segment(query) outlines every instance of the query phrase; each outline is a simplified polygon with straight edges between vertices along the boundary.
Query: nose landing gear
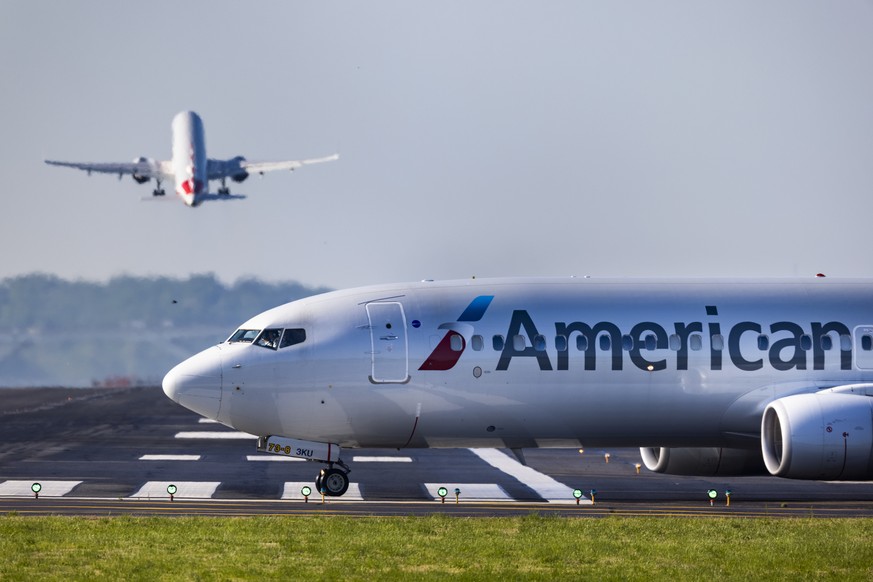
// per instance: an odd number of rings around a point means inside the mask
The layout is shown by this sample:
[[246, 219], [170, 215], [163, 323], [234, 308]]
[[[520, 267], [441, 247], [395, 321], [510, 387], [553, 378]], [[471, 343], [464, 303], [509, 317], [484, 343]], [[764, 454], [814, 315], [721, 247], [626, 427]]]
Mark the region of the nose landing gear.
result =
[[334, 463], [329, 463], [329, 467], [321, 469], [315, 480], [316, 491], [323, 492], [328, 496], [342, 496], [348, 490], [349, 484], [348, 474], [351, 470], [341, 460], [337, 460], [336, 464], [340, 466], [345, 470], [332, 467]]
[[[351, 470], [339, 457], [341, 449], [339, 445], [330, 443], [307, 441], [269, 435], [271, 436], [259, 437], [257, 447], [259, 451], [278, 455], [302, 458], [307, 460], [327, 463], [328, 467], [321, 469], [315, 480], [316, 490], [328, 496], [338, 497], [346, 493], [349, 487], [349, 481], [348, 474]], [[334, 468], [335, 464], [341, 468]]]

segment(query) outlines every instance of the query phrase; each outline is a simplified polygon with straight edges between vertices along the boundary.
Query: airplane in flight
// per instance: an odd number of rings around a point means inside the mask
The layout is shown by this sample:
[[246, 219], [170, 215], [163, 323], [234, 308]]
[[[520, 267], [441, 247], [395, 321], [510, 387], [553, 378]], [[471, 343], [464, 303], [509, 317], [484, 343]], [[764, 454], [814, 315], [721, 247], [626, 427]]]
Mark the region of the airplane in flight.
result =
[[872, 480], [873, 468], [873, 280], [823, 278], [759, 280], [630, 280], [567, 277], [484, 279], [364, 287], [309, 297], [268, 310], [243, 323], [227, 340], [180, 363], [164, 376], [163, 391], [174, 401], [210, 419], [258, 436], [258, 450], [325, 463], [315, 480], [316, 489], [337, 497], [347, 491], [349, 467], [341, 459], [342, 448], [486, 447], [511, 449], [523, 463], [523, 449], [539, 447], [640, 447], [645, 467], [658, 473], [693, 475], [770, 474], [786, 478], [828, 480]]
[[[337, 160], [338, 154], [320, 158], [295, 161], [263, 162], [251, 162], [240, 156], [225, 160], [209, 159], [206, 154], [204, 125], [199, 115], [192, 111], [184, 111], [177, 114], [172, 120], [172, 160], [160, 161], [139, 156], [131, 163], [82, 163], [45, 160], [45, 164], [74, 168], [86, 171], [89, 175], [93, 172], [115, 174], [119, 176], [130, 175], [136, 183], [143, 184], [153, 179], [157, 183], [152, 196], [161, 198], [166, 192], [160, 185], [165, 181], [175, 181], [175, 192], [188, 207], [195, 207], [206, 201], [242, 199], [246, 196], [232, 194], [226, 183], [228, 178], [239, 184], [255, 173], [262, 175], [266, 172], [281, 170], [294, 170], [303, 166]], [[216, 179], [222, 183], [216, 193], [210, 193], [208, 183]]]

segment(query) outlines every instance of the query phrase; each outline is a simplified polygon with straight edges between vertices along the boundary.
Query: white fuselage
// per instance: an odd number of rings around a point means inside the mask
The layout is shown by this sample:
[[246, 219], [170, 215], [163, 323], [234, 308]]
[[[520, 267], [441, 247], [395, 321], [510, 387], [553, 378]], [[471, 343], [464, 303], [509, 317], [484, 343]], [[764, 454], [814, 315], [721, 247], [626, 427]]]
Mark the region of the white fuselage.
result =
[[172, 172], [175, 182], [175, 193], [189, 206], [195, 206], [199, 204], [200, 198], [209, 193], [206, 149], [203, 122], [197, 114], [191, 111], [183, 111], [176, 115], [172, 122]]
[[[761, 437], [762, 415], [770, 402], [790, 395], [815, 393], [828, 388], [873, 382], [873, 281], [823, 279], [771, 281], [696, 280], [608, 280], [567, 278], [474, 280], [371, 287], [325, 294], [289, 303], [258, 315], [240, 327], [262, 341], [231, 341], [212, 347], [174, 368], [163, 381], [166, 393], [182, 405], [235, 428], [259, 435], [278, 435], [351, 447], [561, 447], [602, 446], [754, 448]], [[273, 330], [302, 330], [306, 340], [282, 348], [263, 339]]]

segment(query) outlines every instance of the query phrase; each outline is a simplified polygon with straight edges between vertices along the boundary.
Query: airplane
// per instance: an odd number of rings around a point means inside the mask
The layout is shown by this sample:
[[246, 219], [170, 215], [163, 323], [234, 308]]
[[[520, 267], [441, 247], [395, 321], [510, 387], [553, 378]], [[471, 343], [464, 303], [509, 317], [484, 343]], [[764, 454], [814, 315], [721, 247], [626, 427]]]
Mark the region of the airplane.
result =
[[334, 497], [346, 493], [350, 468], [341, 458], [343, 448], [489, 447], [510, 449], [524, 463], [524, 448], [640, 447], [644, 466], [658, 473], [709, 476], [759, 474], [814, 480], [871, 480], [873, 469], [873, 279], [611, 279], [566, 277], [482, 279], [362, 287], [312, 296], [265, 311], [242, 324], [226, 341], [199, 353], [171, 369], [163, 380], [163, 391], [175, 402], [201, 415], [258, 437], [259, 451], [325, 463], [315, 479], [316, 489]]
[[[198, 114], [192, 111], [184, 111], [177, 114], [172, 120], [172, 160], [160, 161], [139, 156], [130, 163], [82, 163], [45, 160], [45, 164], [74, 168], [86, 171], [89, 175], [93, 172], [123, 175], [130, 175], [136, 183], [143, 184], [154, 178], [156, 184], [153, 197], [164, 197], [165, 191], [160, 184], [165, 180], [174, 180], [175, 192], [188, 207], [195, 207], [206, 201], [220, 201], [245, 198], [245, 195], [232, 195], [226, 183], [228, 178], [238, 183], [244, 182], [252, 172], [262, 175], [266, 172], [280, 170], [294, 170], [303, 166], [337, 160], [338, 154], [320, 158], [295, 161], [263, 162], [251, 162], [240, 156], [225, 160], [208, 159], [206, 155], [204, 125]], [[216, 193], [209, 193], [210, 180], [220, 180], [221, 186]]]

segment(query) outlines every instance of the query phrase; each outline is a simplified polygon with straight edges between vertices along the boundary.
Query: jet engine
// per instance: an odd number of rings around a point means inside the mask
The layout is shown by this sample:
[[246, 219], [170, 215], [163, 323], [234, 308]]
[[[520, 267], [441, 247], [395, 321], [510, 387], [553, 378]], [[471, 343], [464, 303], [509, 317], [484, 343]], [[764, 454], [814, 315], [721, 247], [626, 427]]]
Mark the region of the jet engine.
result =
[[873, 398], [856, 394], [818, 393], [794, 395], [775, 400], [766, 407], [763, 417], [761, 434], [763, 458], [767, 468], [773, 475], [799, 479], [856, 480], [873, 479]]
[[652, 472], [678, 475], [715, 476], [766, 475], [766, 469], [757, 450], [712, 447], [686, 448], [655, 448], [640, 448], [643, 464]]
[[[147, 183], [150, 179], [149, 176], [138, 174], [135, 171], [132, 175], [133, 180], [139, 184]], [[148, 163], [151, 165], [152, 160], [144, 157], [138, 157], [133, 160], [134, 163], [139, 164], [144, 163]]]
[[249, 173], [242, 168], [242, 162], [246, 162], [246, 158], [242, 156], [236, 156], [231, 160], [238, 168], [239, 166], [239, 171], [231, 175], [231, 179], [235, 182], [240, 183], [244, 181], [249, 177]]

